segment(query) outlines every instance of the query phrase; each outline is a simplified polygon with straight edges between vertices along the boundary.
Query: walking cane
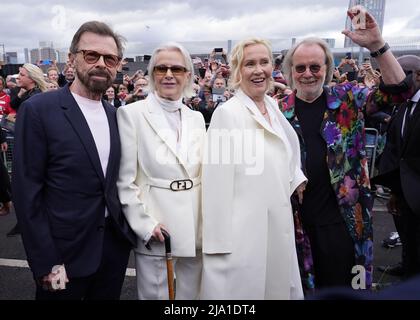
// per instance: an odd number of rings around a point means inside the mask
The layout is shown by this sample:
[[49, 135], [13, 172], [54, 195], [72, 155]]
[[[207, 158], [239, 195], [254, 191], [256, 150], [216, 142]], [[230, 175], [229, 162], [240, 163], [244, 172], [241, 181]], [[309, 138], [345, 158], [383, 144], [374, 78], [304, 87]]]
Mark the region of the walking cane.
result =
[[170, 236], [165, 230], [161, 229], [161, 231], [164, 237], [165, 241], [165, 252], [166, 256], [167, 272], [168, 289], [169, 295], [169, 300], [175, 300], [174, 283], [173, 262], [171, 250], [171, 247]]

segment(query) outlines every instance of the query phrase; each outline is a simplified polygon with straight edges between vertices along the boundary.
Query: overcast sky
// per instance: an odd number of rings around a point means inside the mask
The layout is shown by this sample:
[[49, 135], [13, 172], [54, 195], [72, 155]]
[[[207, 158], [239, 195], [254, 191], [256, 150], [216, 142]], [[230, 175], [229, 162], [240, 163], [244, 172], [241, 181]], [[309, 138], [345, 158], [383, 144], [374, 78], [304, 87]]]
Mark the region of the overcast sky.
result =
[[[170, 40], [183, 42], [198, 41], [220, 41], [235, 40], [255, 36], [271, 39], [287, 39], [288, 43], [293, 36], [299, 38], [312, 35], [327, 38], [336, 38], [336, 47], [342, 47], [344, 37], [340, 34], [344, 27], [348, 0], [284, 0], [183, 0], [177, 1], [155, 0], [89, 0], [58, 1], [46, 0], [24, 0], [20, 1], [0, 0], [0, 44], [4, 43], [6, 51], [18, 51], [21, 59], [24, 47], [31, 48], [38, 47], [39, 40], [53, 41], [57, 47], [68, 47], [74, 33], [81, 24], [89, 20], [100, 20], [108, 23], [128, 40], [127, 56], [138, 54], [148, 54], [151, 47], [144, 44], [158, 43]], [[387, 39], [409, 36], [420, 39], [420, 7], [417, 0], [386, 0], [384, 35]], [[197, 43], [193, 50], [198, 50], [202, 43]], [[208, 48], [216, 46], [211, 43]]]

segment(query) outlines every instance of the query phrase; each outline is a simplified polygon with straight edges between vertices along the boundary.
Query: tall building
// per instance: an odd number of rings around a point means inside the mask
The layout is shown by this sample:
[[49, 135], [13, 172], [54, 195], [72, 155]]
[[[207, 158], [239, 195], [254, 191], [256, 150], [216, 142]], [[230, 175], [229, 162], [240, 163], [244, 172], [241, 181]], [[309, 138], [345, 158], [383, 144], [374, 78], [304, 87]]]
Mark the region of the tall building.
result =
[[50, 47], [44, 47], [40, 49], [40, 59], [43, 60], [57, 60], [56, 54], [56, 50]]
[[29, 50], [28, 48], [24, 48], [25, 63], [29, 63], [30, 61], [29, 54]]
[[57, 54], [55, 48], [54, 50], [54, 45], [52, 41], [41, 41], [39, 42], [40, 54], [40, 59], [43, 60], [52, 60], [56, 61], [57, 59]]
[[0, 44], [0, 45], [2, 48], [2, 54], [0, 54], [0, 60], [2, 64], [5, 64], [6, 62], [5, 50], [5, 46], [4, 44]]
[[[382, 33], [384, 21], [385, 5], [385, 0], [349, 0], [349, 8], [355, 5], [362, 5], [373, 15], [377, 22]], [[344, 47], [351, 47], [356, 46], [350, 38], [345, 37]], [[346, 23], [346, 29], [353, 30], [353, 26], [350, 18], [347, 16]]]
[[18, 56], [17, 52], [6, 52], [6, 63], [9, 64], [17, 64], [18, 62]]
[[30, 63], [35, 64], [37, 64], [39, 62], [40, 58], [40, 52], [38, 48], [34, 48], [36, 49], [31, 49], [30, 52]]
[[57, 62], [60, 63], [66, 63], [68, 59], [68, 50], [62, 49], [58, 50], [57, 51], [57, 59], [58, 57]]

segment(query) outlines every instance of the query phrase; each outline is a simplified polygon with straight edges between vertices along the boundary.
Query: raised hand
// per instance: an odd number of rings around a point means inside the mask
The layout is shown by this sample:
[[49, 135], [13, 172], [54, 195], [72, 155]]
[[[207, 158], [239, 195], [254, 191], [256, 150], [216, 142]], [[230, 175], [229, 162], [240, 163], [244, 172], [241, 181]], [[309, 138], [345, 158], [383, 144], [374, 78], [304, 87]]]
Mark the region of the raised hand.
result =
[[351, 8], [347, 11], [347, 14], [352, 21], [354, 27], [354, 31], [347, 30], [341, 31], [355, 43], [362, 47], [367, 48], [370, 52], [376, 51], [384, 46], [385, 42], [382, 36], [378, 25], [375, 19], [363, 6], [358, 5]]

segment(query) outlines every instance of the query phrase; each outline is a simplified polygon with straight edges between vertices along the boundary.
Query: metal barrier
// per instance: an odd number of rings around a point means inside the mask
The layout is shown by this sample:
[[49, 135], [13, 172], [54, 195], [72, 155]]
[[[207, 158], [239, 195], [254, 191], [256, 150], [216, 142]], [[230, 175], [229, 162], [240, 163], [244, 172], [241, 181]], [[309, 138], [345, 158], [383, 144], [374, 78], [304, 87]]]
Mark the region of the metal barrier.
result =
[[378, 142], [379, 134], [378, 130], [374, 128], [365, 128], [366, 141], [366, 145], [365, 145], [367, 160], [368, 158], [369, 177], [373, 177], [373, 176], [375, 172], [375, 162], [377, 151]]
[[6, 137], [6, 141], [8, 145], [8, 148], [6, 152], [2, 152], [2, 158], [7, 169], [10, 175], [12, 172], [12, 158], [14, 143], [14, 137], [8, 134], [6, 130], [3, 131], [6, 131], [7, 136]]

